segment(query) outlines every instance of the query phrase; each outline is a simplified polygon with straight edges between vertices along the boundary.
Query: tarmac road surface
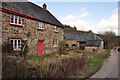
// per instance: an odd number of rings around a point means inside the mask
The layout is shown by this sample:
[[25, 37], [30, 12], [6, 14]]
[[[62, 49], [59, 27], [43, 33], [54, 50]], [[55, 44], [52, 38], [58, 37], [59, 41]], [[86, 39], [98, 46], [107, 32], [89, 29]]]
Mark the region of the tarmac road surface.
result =
[[118, 61], [120, 63], [120, 59], [118, 60], [118, 53], [120, 56], [120, 52], [116, 51], [118, 50], [113, 50], [113, 48], [110, 53], [112, 55], [104, 61], [102, 66], [100, 70], [91, 77], [92, 78], [118, 78]]

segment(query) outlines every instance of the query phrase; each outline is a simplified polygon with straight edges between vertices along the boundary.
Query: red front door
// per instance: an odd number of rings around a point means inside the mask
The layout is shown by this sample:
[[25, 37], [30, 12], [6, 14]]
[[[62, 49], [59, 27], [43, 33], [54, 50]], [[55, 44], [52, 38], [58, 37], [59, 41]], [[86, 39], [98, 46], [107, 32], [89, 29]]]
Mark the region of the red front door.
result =
[[43, 55], [44, 51], [44, 46], [43, 41], [38, 41], [38, 56], [39, 56]]

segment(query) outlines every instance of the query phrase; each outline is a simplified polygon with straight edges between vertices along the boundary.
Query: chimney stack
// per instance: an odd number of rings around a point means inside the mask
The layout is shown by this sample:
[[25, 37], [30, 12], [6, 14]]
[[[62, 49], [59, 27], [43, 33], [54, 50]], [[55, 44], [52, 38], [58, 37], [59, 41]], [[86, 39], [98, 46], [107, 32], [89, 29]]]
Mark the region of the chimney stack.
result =
[[44, 2], [43, 6], [43, 10], [44, 8], [46, 11], [47, 7], [47, 6]]

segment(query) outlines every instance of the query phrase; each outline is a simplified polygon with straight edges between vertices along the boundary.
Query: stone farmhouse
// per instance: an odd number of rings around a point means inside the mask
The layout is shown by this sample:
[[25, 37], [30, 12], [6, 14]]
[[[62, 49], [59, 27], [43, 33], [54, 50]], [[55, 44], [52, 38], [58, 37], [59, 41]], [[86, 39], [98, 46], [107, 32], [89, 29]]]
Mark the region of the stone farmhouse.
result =
[[64, 36], [63, 26], [47, 9], [47, 5], [45, 4], [41, 7], [30, 2], [3, 2], [1, 7], [0, 10], [2, 13], [2, 43], [9, 42], [10, 42], [13, 47], [14, 50], [16, 51], [20, 51], [21, 49], [22, 40], [27, 40], [28, 45], [29, 49], [29, 55], [40, 55], [52, 53], [58, 51], [58, 43], [64, 39], [63, 34]]
[[103, 49], [103, 42], [101, 38], [91, 31], [86, 32], [88, 31], [75, 31], [73, 32], [64, 32], [64, 39], [65, 37], [66, 46], [70, 49], [76, 49], [84, 51], [89, 51], [93, 52], [94, 51], [98, 51]]

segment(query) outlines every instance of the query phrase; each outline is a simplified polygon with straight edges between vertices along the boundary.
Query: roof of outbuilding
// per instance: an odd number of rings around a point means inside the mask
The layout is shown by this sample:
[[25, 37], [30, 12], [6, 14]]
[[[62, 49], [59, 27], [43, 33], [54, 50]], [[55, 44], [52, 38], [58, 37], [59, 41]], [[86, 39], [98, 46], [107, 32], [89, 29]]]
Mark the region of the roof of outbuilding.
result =
[[51, 14], [48, 10], [44, 9], [37, 5], [33, 3], [29, 2], [3, 2], [2, 5], [3, 8], [13, 11], [21, 13], [26, 15], [31, 16], [35, 18], [39, 19], [43, 21], [48, 22], [57, 26], [62, 27], [64, 26]]
[[85, 46], [95, 46], [99, 47], [101, 43], [101, 41], [97, 40], [89, 40], [91, 41], [86, 41]]
[[65, 40], [73, 40], [82, 41], [86, 41], [86, 44], [84, 45], [89, 46], [99, 46], [101, 41], [102, 41], [102, 39], [94, 33], [89, 31], [88, 32], [82, 31], [77, 31], [73, 32], [64, 32], [64, 36]]
[[87, 31], [89, 32], [78, 31], [74, 31], [76, 32], [64, 32], [64, 36], [66, 40], [76, 40], [80, 41], [84, 40], [82, 41], [91, 40], [101, 40], [101, 38], [97, 36], [97, 35], [92, 32]]

